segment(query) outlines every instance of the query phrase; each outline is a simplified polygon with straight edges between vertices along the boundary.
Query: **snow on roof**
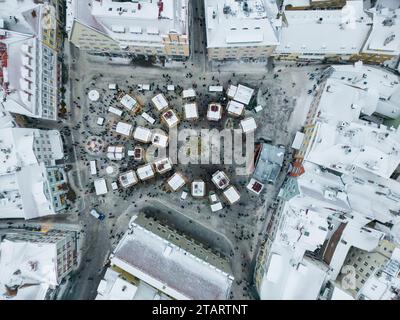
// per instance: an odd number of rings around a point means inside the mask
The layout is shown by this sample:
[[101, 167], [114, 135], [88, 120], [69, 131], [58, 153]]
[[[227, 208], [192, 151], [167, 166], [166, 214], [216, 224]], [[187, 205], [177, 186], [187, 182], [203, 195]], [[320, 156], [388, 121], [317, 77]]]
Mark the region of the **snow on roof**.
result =
[[113, 160], [122, 160], [125, 156], [125, 148], [122, 146], [109, 146], [107, 149], [107, 155], [108, 159]]
[[223, 92], [224, 88], [223, 86], [217, 85], [219, 86], [214, 85], [210, 85], [208, 89], [210, 93], [211, 92]]
[[280, 43], [276, 49], [276, 53], [322, 54], [320, 55], [333, 54], [356, 54], [360, 52], [370, 31], [372, 20], [364, 10], [363, 4], [362, 0], [347, 1], [345, 6], [341, 9], [334, 9], [325, 10], [321, 9], [311, 10], [285, 10], [283, 14], [288, 24], [284, 24], [281, 31]]
[[296, 150], [299, 150], [301, 148], [305, 135], [304, 133], [300, 132], [296, 132], [296, 135], [291, 147]]
[[222, 190], [226, 188], [229, 185], [230, 181], [227, 175], [222, 171], [218, 171], [214, 173], [212, 177], [212, 181], [215, 185], [218, 188]]
[[[37, 1], [32, 0], [28, 0], [16, 2], [15, 0], [2, 0], [0, 3], [1, 10], [0, 11], [0, 19], [3, 19], [9, 29], [16, 32], [39, 35], [39, 32], [41, 35], [40, 24], [40, 20], [44, 12], [44, 8], [48, 8], [48, 4], [38, 4]], [[34, 10], [36, 14], [31, 14]]]
[[168, 146], [168, 142], [169, 138], [167, 134], [165, 132], [161, 132], [161, 130], [156, 132], [155, 131], [152, 135], [152, 139], [151, 137], [152, 144], [158, 147], [165, 148]]
[[203, 255], [194, 256], [192, 251], [187, 251], [183, 247], [179, 247], [168, 239], [162, 238], [146, 227], [142, 226], [132, 220], [130, 229], [121, 240], [116, 249], [111, 262], [115, 265], [175, 299], [197, 299], [218, 300], [226, 299], [229, 293], [232, 282], [232, 278], [225, 272], [199, 257]]
[[170, 159], [168, 158], [165, 158], [161, 159], [154, 161], [154, 166], [157, 172], [161, 174], [165, 173], [171, 170], [172, 170], [172, 163]]
[[151, 124], [154, 124], [155, 123], [155, 119], [148, 114], [149, 113], [143, 112], [141, 115], [145, 120]]
[[328, 212], [336, 211], [347, 212], [351, 212], [351, 207], [349, 203], [343, 182], [340, 177], [328, 171], [322, 171], [318, 165], [305, 161], [303, 164], [305, 173], [294, 180], [289, 180], [295, 183], [299, 193], [292, 198], [291, 203], [297, 203], [301, 206], [307, 208], [312, 208], [322, 213], [325, 209]]
[[115, 131], [119, 134], [125, 135], [126, 136], [130, 136], [132, 132], [132, 125], [122, 122], [118, 122], [118, 124], [116, 126]]
[[383, 2], [378, 2], [373, 9], [368, 10], [373, 16], [373, 23], [371, 32], [365, 45], [363, 52], [383, 54], [393, 55], [398, 56], [400, 53], [400, 37], [398, 36], [400, 33], [400, 20], [399, 16], [400, 12], [400, 3], [397, 2], [395, 6], [387, 7]]
[[320, 94], [317, 106], [316, 115], [311, 122], [317, 124], [313, 134], [312, 142], [308, 145], [305, 158], [311, 153], [310, 160], [325, 166], [333, 168], [338, 171], [350, 173], [357, 167], [370, 171], [385, 177], [389, 177], [398, 165], [397, 154], [399, 150], [399, 131], [384, 126], [366, 122], [360, 119], [361, 114], [371, 115], [375, 113], [379, 113], [386, 117], [394, 119], [400, 114], [400, 104], [398, 98], [400, 94], [400, 82], [398, 76], [373, 67], [365, 66], [360, 62], [353, 65], [343, 66], [334, 66], [329, 69], [331, 75], [320, 90]]
[[319, 296], [321, 288], [327, 276], [326, 271], [307, 257], [296, 263], [289, 261], [292, 257], [293, 252], [290, 248], [274, 243], [272, 247], [272, 252], [267, 269], [267, 273], [263, 278], [260, 287], [260, 298], [263, 300], [316, 300]]
[[[376, 112], [392, 119], [397, 119], [400, 115], [400, 80], [398, 76], [385, 70], [376, 68], [371, 66], [364, 66], [362, 62], [358, 62], [353, 65], [334, 65], [331, 70], [333, 71], [327, 83], [325, 92], [323, 93], [319, 107], [324, 116], [329, 120], [336, 121], [354, 121], [358, 119], [361, 112], [370, 115]], [[340, 111], [335, 113], [334, 110], [339, 111], [336, 109], [340, 107]]]
[[167, 183], [169, 187], [170, 187], [172, 191], [177, 191], [183, 187], [186, 183], [186, 181], [182, 174], [178, 173], [175, 173], [172, 177], [168, 179]]
[[136, 173], [132, 170], [129, 171], [124, 173], [119, 176], [119, 181], [122, 186], [122, 187], [127, 188], [134, 185], [138, 183], [138, 179]]
[[229, 101], [227, 108], [228, 113], [234, 115], [234, 116], [238, 116], [242, 115], [242, 114], [244, 110], [244, 104], [241, 103], [236, 101]]
[[118, 108], [117, 108], [110, 106], [108, 110], [109, 112], [114, 114], [118, 116], [122, 116], [123, 111]]
[[208, 108], [207, 115], [207, 119], [210, 121], [219, 121], [222, 117], [222, 108], [221, 104], [217, 103], [211, 103]]
[[[29, 219], [51, 214], [55, 214], [53, 206], [52, 198], [45, 195], [49, 192], [48, 176], [46, 165], [55, 166], [57, 160], [62, 159], [64, 155], [60, 133], [54, 130], [46, 131], [36, 129], [18, 128], [6, 128], [0, 130], [0, 136], [1, 140], [0, 145], [1, 152], [0, 153], [0, 217], [5, 218], [22, 218]], [[38, 159], [35, 152], [37, 140], [39, 144], [42, 139], [48, 139], [52, 152], [52, 159], [48, 159], [47, 165], [44, 162], [44, 158]]]
[[[10, 31], [6, 31], [6, 39], [0, 41], [7, 45], [7, 67], [3, 69], [7, 77], [8, 87], [10, 91], [7, 95], [7, 99], [2, 103], [7, 111], [37, 118], [42, 116], [42, 110], [41, 103], [37, 103], [36, 99], [40, 92], [34, 85], [38, 85], [36, 74], [39, 72], [37, 62], [39, 58], [36, 54], [39, 44], [37, 40], [30, 35], [22, 34]], [[32, 53], [28, 55], [25, 53], [28, 47]], [[27, 71], [29, 68], [30, 72]]]
[[105, 119], [102, 117], [98, 117], [97, 121], [97, 125], [102, 126], [104, 123]]
[[234, 85], [231, 84], [228, 88], [227, 92], [227, 96], [232, 99], [235, 97], [238, 87]]
[[197, 104], [195, 103], [188, 103], [190, 104], [185, 104], [184, 107], [185, 119], [196, 119], [199, 117]]
[[96, 179], [94, 182], [95, 189], [96, 191], [96, 195], [103, 195], [108, 193], [108, 191], [105, 179], [103, 178], [99, 179]]
[[209, 197], [211, 202], [217, 202], [218, 200], [218, 198], [216, 194], [215, 193], [211, 193]]
[[247, 184], [247, 189], [252, 192], [258, 195], [261, 193], [264, 188], [264, 184], [263, 184], [255, 179], [253, 178], [251, 178], [251, 179], [248, 185]]
[[204, 181], [200, 180], [194, 180], [191, 185], [191, 193], [193, 197], [204, 197], [206, 193], [206, 185]]
[[257, 129], [257, 125], [255, 120], [253, 117], [249, 117], [245, 119], [240, 121], [240, 125], [244, 133], [249, 133], [253, 132]]
[[365, 216], [383, 223], [389, 223], [395, 217], [395, 213], [400, 211], [400, 183], [392, 179], [386, 179], [378, 176], [373, 173], [362, 170], [357, 170], [352, 176], [348, 175], [343, 175], [342, 180], [346, 188], [349, 203], [354, 211]]
[[133, 136], [134, 139], [141, 142], [145, 143], [149, 143], [150, 142], [152, 138], [152, 134], [151, 130], [140, 126], [138, 126], [135, 130]]
[[354, 300], [354, 298], [349, 294], [343, 290], [336, 286], [334, 286], [333, 292], [331, 298], [331, 300]]
[[32, 290], [26, 290], [23, 288], [18, 289], [17, 295], [13, 298], [19, 300], [25, 299], [42, 300], [50, 286], [54, 287], [58, 285], [59, 280], [57, 276], [57, 263], [56, 265], [57, 255], [56, 244], [46, 243], [40, 243], [9, 240], [5, 238], [0, 245], [0, 300], [4, 299], [6, 293], [5, 286], [13, 287], [14, 286], [33, 286]]
[[130, 111], [137, 105], [137, 101], [134, 98], [127, 94], [125, 94], [121, 99], [120, 101], [123, 106]]
[[168, 103], [164, 95], [160, 93], [161, 94], [159, 94], [152, 98], [152, 102], [158, 111], [161, 111], [167, 108], [168, 108]]
[[177, 126], [179, 123], [179, 119], [175, 112], [171, 109], [169, 109], [164, 113], [162, 114], [162, 118], [169, 128], [171, 128]]
[[337, 244], [329, 265], [331, 269], [332, 278], [335, 279], [338, 275], [345, 261], [347, 254], [351, 247], [355, 247], [368, 252], [372, 251], [378, 246], [379, 242], [385, 235], [384, 233], [367, 227], [362, 227], [355, 221], [350, 220], [345, 227]]
[[183, 89], [182, 95], [184, 99], [191, 98], [192, 98], [196, 97], [196, 93], [194, 89], [192, 88], [184, 90]]
[[154, 288], [148, 285], [142, 281], [134, 284], [123, 279], [123, 275], [115, 271], [111, 268], [108, 268], [105, 274], [98, 287], [97, 292], [96, 300], [170, 300], [170, 298], [161, 292]]
[[223, 194], [227, 200], [230, 204], [233, 204], [239, 201], [240, 199], [240, 194], [234, 186], [229, 186], [223, 193]]
[[100, 93], [96, 90], [94, 89], [89, 91], [88, 96], [89, 100], [94, 102], [98, 101], [100, 97]]
[[140, 180], [144, 181], [148, 179], [153, 178], [155, 174], [153, 168], [151, 164], [147, 164], [142, 166], [137, 169], [137, 174]]
[[233, 98], [234, 100], [244, 104], [247, 105], [249, 104], [253, 95], [255, 90], [246, 86], [239, 84], [237, 88], [236, 92]]
[[269, 0], [249, 0], [244, 3], [231, 0], [205, 0], [206, 20], [207, 42], [207, 48], [212, 48], [246, 46], [274, 46], [278, 44], [278, 34], [276, 24], [280, 24], [280, 18], [277, 18], [278, 10], [276, 2]]
[[388, 130], [383, 124], [379, 129], [366, 123], [351, 123], [335, 127], [328, 124], [318, 123], [316, 128], [314, 141], [308, 150], [306, 159], [310, 161], [341, 172], [351, 173], [356, 166], [386, 178], [390, 177], [400, 163], [400, 133]]
[[82, 0], [68, 0], [67, 5], [67, 31], [74, 31], [73, 25], [75, 21], [82, 23], [104, 34], [117, 41], [122, 45], [142, 45], [162, 46], [162, 36], [172, 33], [180, 35], [188, 35], [188, 4], [187, 0], [163, 0], [162, 6], [159, 6], [157, 1], [138, 0], [134, 3], [127, 1], [122, 2], [109, 0], [100, 1]]
[[223, 209], [223, 206], [221, 202], [216, 202], [218, 203], [211, 204], [210, 207], [212, 212], [217, 212]]
[[283, 270], [283, 260], [281, 255], [277, 253], [273, 253], [271, 254], [270, 263], [266, 276], [266, 280], [273, 283], [277, 283], [279, 280], [281, 273], [282, 268]]

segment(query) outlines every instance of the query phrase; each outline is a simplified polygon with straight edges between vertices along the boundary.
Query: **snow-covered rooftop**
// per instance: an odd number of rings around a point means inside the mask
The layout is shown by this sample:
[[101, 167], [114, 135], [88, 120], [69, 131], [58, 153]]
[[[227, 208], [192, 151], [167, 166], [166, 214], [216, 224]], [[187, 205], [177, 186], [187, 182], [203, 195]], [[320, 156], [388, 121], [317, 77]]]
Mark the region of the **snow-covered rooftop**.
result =
[[159, 94], [154, 97], [153, 96], [152, 100], [151, 100], [155, 107], [156, 107], [157, 111], [161, 111], [167, 108], [168, 108], [168, 102], [163, 94]]
[[372, 29], [364, 48], [364, 52], [393, 55], [400, 55], [400, 36], [399, 38], [400, 30], [400, 3], [397, 1], [377, 1], [376, 6], [367, 11], [373, 15], [373, 22]]
[[151, 141], [152, 137], [152, 133], [150, 129], [139, 126], [135, 129], [133, 136], [134, 139], [141, 142], [145, 143], [149, 143]]
[[320, 9], [312, 10], [284, 10], [284, 17], [288, 24], [283, 24], [280, 39], [280, 43], [276, 50], [277, 53], [292, 53], [315, 54], [355, 54], [360, 52], [370, 31], [372, 20], [368, 14], [364, 11], [363, 2], [362, 0], [347, 1], [345, 6], [341, 9], [331, 10], [333, 9], [325, 10]]
[[132, 170], [129, 171], [124, 173], [119, 176], [119, 181], [122, 187], [127, 188], [136, 184], [137, 182], [138, 184], [138, 179], [136, 173]]
[[278, 28], [281, 22], [277, 17], [278, 11], [276, 2], [271, 0], [251, 0], [242, 2], [231, 0], [205, 0], [207, 39], [207, 47], [210, 48], [245, 46], [274, 46], [278, 44]]
[[162, 148], [166, 148], [168, 145], [169, 138], [167, 134], [164, 132], [159, 131], [157, 130], [156, 132], [152, 133], [151, 141], [153, 145]]
[[[21, 218], [30, 219], [55, 213], [53, 209], [52, 202], [48, 194], [47, 170], [43, 159], [38, 159], [35, 150], [35, 141], [45, 132], [36, 129], [16, 128], [5, 128], [0, 130], [0, 218]], [[57, 131], [46, 131], [50, 144], [53, 158], [48, 160], [50, 165], [54, 166], [56, 160], [62, 159], [64, 155], [60, 133]]]
[[169, 300], [170, 298], [163, 294], [161, 292], [141, 281], [137, 284], [134, 284], [126, 280], [116, 271], [111, 268], [108, 268], [105, 274], [98, 287], [97, 292], [96, 300]]
[[148, 179], [153, 178], [155, 174], [153, 168], [151, 164], [147, 164], [138, 168], [136, 172], [137, 172], [137, 176], [138, 176], [140, 180], [144, 181]]
[[229, 186], [226, 190], [223, 191], [223, 194], [227, 201], [231, 204], [233, 204], [239, 201], [240, 199], [240, 194], [237, 189], [233, 186]]
[[200, 180], [194, 180], [191, 185], [191, 193], [193, 197], [204, 197], [206, 194], [206, 185], [204, 181]]
[[133, 128], [131, 124], [126, 123], [122, 122], [118, 122], [115, 128], [116, 133], [126, 136], [130, 136]]
[[95, 192], [96, 190], [96, 195], [103, 195], [108, 193], [108, 189], [107, 187], [106, 180], [103, 178], [99, 179], [96, 179], [94, 182]]
[[73, 25], [75, 20], [99, 31], [107, 35], [122, 44], [130, 45], [143, 43], [152, 44], [156, 43], [160, 45], [162, 41], [162, 36], [171, 33], [186, 35], [188, 28], [188, 5], [187, 0], [163, 0], [159, 2], [150, 0], [128, 1], [123, 1], [105, 0], [101, 1], [85, 0], [67, 0], [67, 31], [73, 30]]
[[177, 191], [183, 187], [186, 183], [185, 179], [182, 174], [178, 173], [175, 173], [167, 182], [168, 186], [170, 187], [172, 191]]
[[396, 75], [373, 67], [365, 66], [360, 62], [353, 65], [334, 66], [330, 69], [331, 74], [320, 90], [320, 96], [318, 96], [316, 115], [311, 122], [316, 122], [316, 127], [312, 141], [309, 145], [306, 154], [306, 159], [341, 172], [351, 173], [357, 167], [373, 172], [378, 175], [389, 178], [400, 162], [398, 155], [400, 148], [400, 132], [392, 128], [367, 122], [360, 119], [363, 114], [368, 115], [379, 113], [386, 117], [397, 118], [400, 114], [400, 80]]
[[171, 170], [172, 170], [172, 163], [170, 159], [168, 158], [163, 158], [155, 161], [154, 160], [154, 165], [155, 169], [158, 173], [163, 174]]
[[[38, 243], [18, 241], [12, 241], [5, 239], [0, 243], [0, 300], [4, 299], [29, 300], [43, 300], [49, 288], [57, 286], [58, 282], [57, 273], [57, 253], [56, 244], [44, 243]], [[10, 297], [5, 286], [12, 288], [15, 286], [19, 287], [15, 295]]]
[[192, 252], [184, 249], [175, 244], [175, 242], [161, 237], [162, 232], [159, 234], [154, 233], [152, 229], [156, 230], [153, 225], [158, 225], [158, 222], [152, 222], [152, 227], [145, 223], [138, 222], [134, 219], [142, 220], [139, 216], [132, 219], [130, 229], [122, 239], [115, 250], [111, 263], [143, 281], [155, 288], [176, 299], [200, 299], [214, 300], [227, 299], [233, 279], [229, 274], [213, 265], [214, 264], [199, 257], [204, 256], [203, 249], [197, 248], [195, 252], [199, 251], [199, 256], [194, 256]]
[[184, 104], [184, 109], [185, 119], [190, 120], [196, 119], [199, 117], [197, 104], [195, 103]]
[[162, 119], [167, 125], [170, 128], [174, 127], [178, 125], [180, 120], [176, 113], [176, 112], [171, 109], [170, 109], [161, 115]]

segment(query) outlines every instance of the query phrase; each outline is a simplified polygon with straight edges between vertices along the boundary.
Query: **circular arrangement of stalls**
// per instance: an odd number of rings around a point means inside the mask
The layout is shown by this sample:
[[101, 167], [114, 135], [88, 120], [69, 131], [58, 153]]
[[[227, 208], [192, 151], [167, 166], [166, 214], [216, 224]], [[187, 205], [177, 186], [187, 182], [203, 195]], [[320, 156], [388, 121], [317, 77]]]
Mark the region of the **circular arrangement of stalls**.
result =
[[[104, 152], [109, 161], [121, 161], [127, 156], [137, 163], [144, 163], [133, 169], [118, 174], [118, 169], [112, 165], [107, 166], [107, 175], [111, 177], [117, 174], [118, 179], [111, 184], [113, 190], [130, 188], [142, 182], [148, 181], [159, 175], [165, 175], [174, 171], [174, 164], [167, 155], [170, 137], [164, 130], [157, 128], [150, 129], [139, 125], [135, 127], [131, 124], [121, 120], [124, 111], [134, 116], [140, 116], [149, 124], [153, 126], [157, 121], [148, 113], [143, 111], [144, 104], [141, 98], [131, 93], [119, 91], [116, 95], [119, 106], [110, 106], [107, 111], [117, 118], [111, 123], [110, 128], [112, 132], [122, 138], [121, 141], [128, 141], [132, 138], [138, 144], [128, 150], [124, 143], [98, 148], [91, 147], [88, 151], [93, 154]], [[216, 212], [223, 209], [223, 204], [220, 195], [230, 206], [240, 201], [240, 194], [238, 190], [232, 183], [225, 171], [217, 170], [212, 174], [211, 181], [217, 191], [210, 190], [208, 193], [206, 182], [202, 179], [195, 179], [191, 180], [179, 171], [173, 172], [166, 181], [165, 187], [168, 192], [181, 192], [181, 200], [185, 200], [189, 194], [196, 199], [203, 199], [208, 197], [210, 204], [211, 211]], [[258, 128], [254, 117], [244, 117], [246, 107], [250, 102], [254, 94], [254, 89], [239, 84], [238, 86], [230, 85], [226, 92], [227, 105], [224, 109], [220, 102], [210, 102], [207, 107], [206, 118], [208, 122], [213, 123], [220, 122], [225, 114], [228, 116], [228, 127], [232, 123], [231, 119], [235, 118], [240, 121], [240, 128], [244, 134], [251, 134]], [[161, 124], [170, 131], [178, 127], [182, 120], [195, 122], [199, 120], [199, 109], [196, 100], [197, 95], [195, 89], [191, 88], [182, 91], [183, 107], [183, 114], [178, 113], [170, 104], [163, 93], [159, 93], [150, 100], [155, 112], [159, 114]], [[96, 195], [108, 194], [108, 190], [105, 178], [95, 180]], [[213, 92], [223, 92], [223, 86], [210, 86], [209, 90]], [[207, 153], [210, 146], [202, 143], [200, 153]], [[109, 84], [109, 90], [118, 90], [116, 84]], [[104, 124], [104, 118], [99, 118], [97, 124], [101, 126]], [[169, 85], [167, 89], [172, 92], [176, 91], [174, 87]], [[147, 89], [142, 87], [141, 90]]]

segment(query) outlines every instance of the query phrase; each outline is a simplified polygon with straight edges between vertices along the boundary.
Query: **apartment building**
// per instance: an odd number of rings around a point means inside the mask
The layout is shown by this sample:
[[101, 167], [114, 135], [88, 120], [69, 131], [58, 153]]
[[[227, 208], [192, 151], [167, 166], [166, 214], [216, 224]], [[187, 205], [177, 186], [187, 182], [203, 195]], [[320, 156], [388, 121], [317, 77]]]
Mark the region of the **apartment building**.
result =
[[246, 1], [222, 0], [205, 0], [207, 45], [208, 56], [210, 60], [219, 60], [252, 59], [256, 60], [268, 58], [279, 43], [279, 31], [281, 22], [276, 1], [272, 0], [250, 0]]
[[158, 1], [142, 0], [138, 1], [90, 0], [67, 0], [67, 18], [66, 29], [69, 34], [70, 41], [81, 50], [87, 51], [91, 53], [102, 53], [122, 55], [126, 54], [165, 57], [177, 59], [184, 59], [190, 56], [189, 41], [189, 2], [185, 0], [162, 0]]
[[[357, 298], [368, 280], [373, 277], [377, 271], [385, 266], [390, 260], [396, 248], [395, 244], [385, 239], [378, 242], [378, 246], [371, 251], [370, 252], [362, 250], [358, 248], [352, 248], [347, 255], [341, 274], [338, 277], [336, 281], [337, 285], [342, 288], [346, 292], [350, 294], [353, 298]], [[349, 284], [346, 280], [349, 276], [354, 277]], [[346, 286], [347, 282], [349, 286]]]
[[[281, 189], [274, 207], [274, 211], [267, 225], [267, 238], [258, 255], [255, 276], [255, 282], [261, 299], [318, 299], [320, 290], [331, 280], [339, 287], [345, 270], [344, 266], [351, 264], [349, 259], [362, 252], [371, 257], [375, 251], [392, 253], [393, 249], [387, 249], [386, 237], [397, 234], [395, 227], [379, 228], [383, 225], [390, 226], [398, 220], [400, 209], [400, 183], [391, 179], [383, 178], [365, 171], [358, 171], [353, 175], [341, 174], [305, 160], [303, 173], [295, 177], [288, 177]], [[307, 296], [300, 285], [312, 282], [319, 285], [312, 290], [307, 290]], [[363, 283], [359, 282], [360, 287], [372, 273], [367, 271]], [[367, 269], [358, 264], [361, 273]], [[308, 270], [314, 271], [307, 278]], [[376, 259], [383, 263], [387, 261]], [[278, 270], [288, 270], [282, 273]], [[359, 295], [352, 295], [358, 299]]]
[[399, 165], [398, 154], [400, 150], [399, 139], [399, 130], [383, 124], [386, 119], [398, 119], [400, 115], [400, 106], [398, 98], [400, 94], [400, 85], [398, 75], [372, 67], [365, 66], [360, 62], [353, 65], [332, 66], [325, 71], [326, 75], [319, 88], [309, 110], [304, 128], [304, 137], [296, 157], [301, 161], [305, 159], [340, 172], [350, 174], [356, 170], [361, 169], [375, 174], [384, 178], [389, 178]]
[[5, 0], [0, 3], [0, 57], [1, 71], [0, 77], [1, 85], [0, 96], [4, 103], [5, 109], [13, 113], [20, 114], [30, 117], [51, 120], [57, 119], [59, 97], [58, 92], [61, 81], [61, 65], [58, 56], [62, 43], [60, 20], [57, 16], [57, 11], [46, 1], [41, 2], [30, 0], [22, 2], [16, 2], [12, 0]]
[[51, 295], [51, 293], [72, 270], [77, 263], [77, 251], [76, 236], [75, 232], [54, 230], [46, 231], [8, 230], [0, 235], [0, 300], [41, 300], [48, 299]]
[[64, 170], [58, 163], [64, 157], [62, 140], [59, 131], [50, 130], [50, 131], [12, 127], [0, 128], [0, 161], [2, 165], [0, 171], [0, 218], [16, 218], [31, 219], [61, 212], [67, 207], [67, 178]]
[[397, 60], [400, 53], [400, 39], [397, 35], [400, 31], [398, 14], [400, 7], [399, 2], [388, 0], [378, 0], [374, 7], [369, 7], [367, 2], [361, 0], [317, 1], [285, 0], [281, 8], [282, 20], [283, 21], [278, 45], [274, 54], [276, 58], [281, 59], [310, 61], [327, 60], [333, 62], [342, 62], [362, 60], [367, 63], [380, 64], [393, 59]]
[[110, 267], [107, 271], [104, 280], [100, 283], [96, 299], [101, 300], [115, 299], [130, 300], [174, 299], [179, 300], [195, 299], [204, 300], [220, 300], [228, 298], [233, 279], [229, 261], [194, 240], [159, 222], [142, 214], [132, 218], [128, 230], [110, 257]]

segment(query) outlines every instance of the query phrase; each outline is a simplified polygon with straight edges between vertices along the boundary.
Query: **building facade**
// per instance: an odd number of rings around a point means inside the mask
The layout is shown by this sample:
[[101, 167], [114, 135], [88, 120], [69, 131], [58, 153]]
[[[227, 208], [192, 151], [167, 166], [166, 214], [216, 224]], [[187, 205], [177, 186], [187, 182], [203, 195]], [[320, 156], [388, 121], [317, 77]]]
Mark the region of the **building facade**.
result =
[[278, 8], [275, 1], [267, 0], [256, 0], [239, 2], [237, 1], [219, 1], [205, 0], [204, 2], [206, 15], [207, 51], [209, 60], [265, 59], [270, 56], [279, 42], [278, 34], [281, 22], [278, 16]]
[[67, 199], [68, 187], [66, 174], [59, 162], [64, 158], [62, 137], [58, 131], [52, 130], [48, 131], [44, 130], [20, 128], [16, 127], [6, 127], [0, 129], [1, 143], [1, 152], [2, 166], [0, 172], [0, 218], [16, 218], [31, 219], [61, 212], [67, 207]]
[[[306, 5], [303, 1], [295, 0], [285, 0], [281, 8], [282, 20], [282, 25], [279, 44], [274, 54], [277, 59], [288, 60], [313, 61], [348, 62], [363, 61], [370, 64], [381, 64], [393, 59], [395, 64], [400, 54], [400, 39], [396, 35], [399, 31], [398, 13], [400, 9], [400, 4], [385, 0], [377, 1], [374, 7], [369, 7], [368, 3], [359, 0], [321, 1], [309, 1]], [[327, 34], [331, 35], [328, 37], [321, 36]]]
[[78, 252], [76, 240], [76, 233], [71, 231], [50, 230], [46, 231], [8, 230], [0, 235], [0, 274], [0, 300], [20, 299], [41, 300], [49, 298], [52, 292], [60, 283], [73, 269], [77, 264], [77, 258]]
[[189, 41], [189, 2], [185, 0], [172, 0], [152, 1], [144, 0], [133, 2], [108, 0], [104, 1], [92, 0], [86, 0], [80, 1], [72, 0], [67, 2], [67, 30], [71, 42], [81, 50], [96, 54], [126, 55], [137, 56], [154, 56], [178, 59], [184, 59], [190, 56]]
[[62, 46], [63, 12], [63, 0], [41, 1], [26, 1], [21, 4], [11, 0], [0, 2], [0, 50], [4, 51], [2, 55], [2, 74], [0, 79], [3, 90], [0, 94], [6, 109], [13, 113], [20, 114], [35, 118], [42, 118], [48, 120], [56, 120], [58, 113], [59, 95], [58, 91], [61, 85], [62, 64], [59, 58]]

